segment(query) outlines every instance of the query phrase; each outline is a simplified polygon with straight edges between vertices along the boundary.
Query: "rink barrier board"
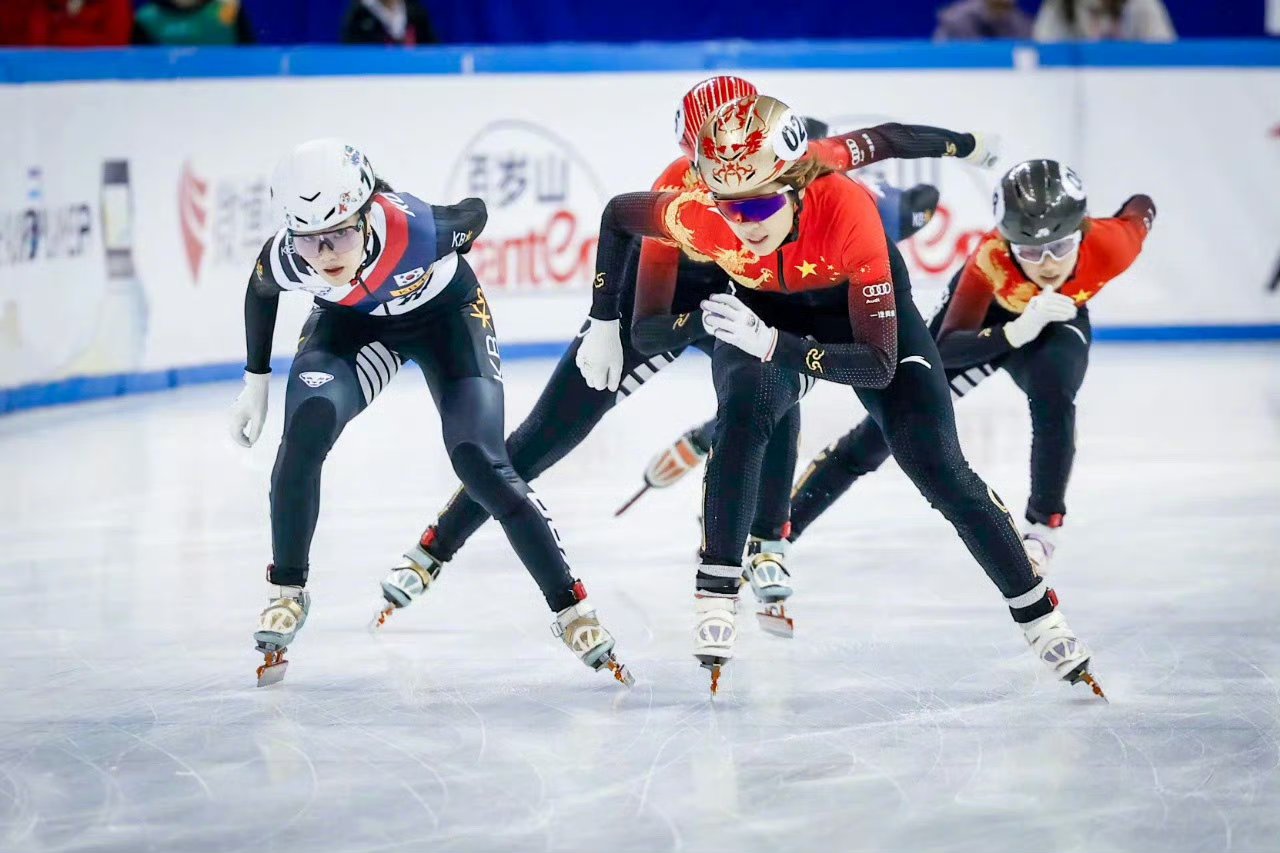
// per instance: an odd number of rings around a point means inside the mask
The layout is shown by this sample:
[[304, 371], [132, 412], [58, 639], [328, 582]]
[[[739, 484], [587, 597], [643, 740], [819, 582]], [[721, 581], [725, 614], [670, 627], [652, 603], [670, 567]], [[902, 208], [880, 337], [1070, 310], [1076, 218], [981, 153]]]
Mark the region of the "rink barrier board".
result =
[[[174, 389], [191, 385], [240, 379], [244, 369], [242, 362], [234, 362], [89, 377], [77, 377], [46, 383], [38, 383], [0, 390], [0, 415], [36, 408]], [[1220, 343], [1280, 341], [1280, 324], [1253, 325], [1151, 326], [1120, 326], [1096, 328], [1092, 331], [1096, 343]], [[542, 358], [558, 358], [569, 347], [569, 342], [508, 343], [501, 348], [504, 362]], [[272, 373], [286, 375], [293, 360], [290, 356], [271, 360]]]
[[796, 41], [768, 42], [720, 41], [629, 45], [568, 44], [504, 47], [472, 46], [440, 46], [412, 49], [388, 49], [376, 47], [217, 48], [49, 49], [0, 49], [0, 84], [134, 80], [381, 75], [581, 73], [750, 69], [757, 70], [884, 69], [1139, 68], [1280, 67], [1280, 42], [1272, 40], [1186, 40], [1169, 44], [1044, 44], [1004, 41], [963, 44], [935, 44], [925, 41]]
[[[738, 41], [627, 45], [551, 45], [516, 47], [443, 46], [410, 50], [348, 47], [46, 50], [0, 49], [0, 84], [147, 80], [168, 81], [211, 79], [383, 75], [437, 75], [684, 71], [701, 69], [894, 70], [1036, 69], [1280, 68], [1280, 41], [1184, 41], [1169, 45], [1117, 44], [1051, 45], [1011, 42], [941, 45], [924, 42], [754, 42]], [[72, 377], [0, 389], [0, 413], [174, 388], [197, 383], [238, 379], [243, 368], [237, 363], [220, 361], [199, 366], [160, 368], [90, 377]], [[1280, 339], [1280, 325], [1246, 324], [1232, 325], [1125, 325], [1094, 329], [1099, 342], [1270, 341]], [[513, 342], [503, 347], [506, 359], [558, 356], [567, 345], [559, 342]], [[287, 368], [287, 359], [275, 363], [277, 371]]]

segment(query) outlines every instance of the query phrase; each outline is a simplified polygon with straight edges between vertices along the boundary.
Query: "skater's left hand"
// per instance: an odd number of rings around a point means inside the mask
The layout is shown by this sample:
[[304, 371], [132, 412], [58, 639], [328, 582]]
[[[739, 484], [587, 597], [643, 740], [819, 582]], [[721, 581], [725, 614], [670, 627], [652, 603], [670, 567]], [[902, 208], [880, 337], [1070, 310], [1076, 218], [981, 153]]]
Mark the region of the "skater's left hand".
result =
[[748, 307], [734, 295], [717, 293], [712, 295], [701, 303], [704, 327], [717, 339], [730, 344], [764, 361], [771, 360], [776, 345], [778, 334], [776, 330], [766, 324]]
[[580, 334], [581, 339], [575, 359], [575, 363], [588, 386], [596, 390], [616, 392], [622, 378], [625, 358], [620, 335], [620, 320], [600, 320], [591, 318], [587, 330]]
[[973, 151], [962, 159], [966, 162], [983, 169], [990, 169], [999, 161], [1002, 147], [1002, 138], [996, 134], [975, 133], [971, 134], [975, 137], [975, 146]]
[[268, 395], [270, 374], [257, 374], [246, 371], [244, 375], [244, 386], [234, 402], [228, 414], [228, 426], [233, 440], [244, 447], [251, 447], [261, 434], [268, 408]]

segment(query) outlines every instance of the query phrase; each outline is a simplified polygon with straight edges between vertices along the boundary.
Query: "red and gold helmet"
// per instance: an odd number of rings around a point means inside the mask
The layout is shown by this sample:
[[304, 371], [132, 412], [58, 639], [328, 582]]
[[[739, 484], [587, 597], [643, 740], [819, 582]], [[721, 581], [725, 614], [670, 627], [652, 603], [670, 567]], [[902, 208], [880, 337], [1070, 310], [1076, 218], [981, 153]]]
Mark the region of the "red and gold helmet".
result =
[[773, 181], [806, 152], [808, 137], [803, 119], [778, 99], [762, 95], [750, 95], [721, 106], [704, 124], [699, 132], [696, 165], [701, 177], [714, 194], [724, 196], [745, 196]]
[[747, 80], [734, 76], [720, 75], [703, 80], [688, 91], [682, 100], [675, 117], [675, 132], [678, 144], [683, 152], [692, 160], [696, 155], [696, 141], [699, 132], [706, 120], [725, 103], [745, 96], [757, 94], [757, 88]]

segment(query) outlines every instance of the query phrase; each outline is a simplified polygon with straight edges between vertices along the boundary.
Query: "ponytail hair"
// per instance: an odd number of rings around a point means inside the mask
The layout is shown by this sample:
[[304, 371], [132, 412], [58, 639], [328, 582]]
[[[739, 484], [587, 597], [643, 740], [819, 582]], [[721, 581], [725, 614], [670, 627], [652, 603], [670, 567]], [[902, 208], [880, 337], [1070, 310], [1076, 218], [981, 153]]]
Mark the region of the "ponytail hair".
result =
[[777, 180], [794, 190], [798, 191], [807, 187], [818, 179], [828, 174], [833, 174], [835, 170], [810, 157], [806, 157], [793, 163]]

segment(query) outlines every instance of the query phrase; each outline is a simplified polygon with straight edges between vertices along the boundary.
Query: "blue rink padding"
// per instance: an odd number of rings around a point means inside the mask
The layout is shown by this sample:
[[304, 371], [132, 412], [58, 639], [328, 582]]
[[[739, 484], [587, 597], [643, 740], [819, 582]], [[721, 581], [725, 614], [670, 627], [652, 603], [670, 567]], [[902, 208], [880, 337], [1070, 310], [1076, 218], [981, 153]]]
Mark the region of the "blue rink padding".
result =
[[1188, 39], [1168, 44], [1114, 43], [1080, 44], [1041, 44], [1007, 41], [937, 44], [926, 41], [717, 41], [633, 44], [556, 44], [525, 46], [466, 46], [444, 45], [416, 48], [304, 46], [299, 47], [47, 49], [0, 49], [0, 84], [86, 81], [378, 75], [577, 73], [689, 71], [732, 69], [1005, 69], [1035, 65], [1047, 68], [1280, 68], [1280, 40], [1202, 40]]
[[[234, 362], [88, 377], [77, 377], [46, 383], [38, 383], [0, 390], [0, 414], [35, 408], [172, 389], [195, 384], [241, 379], [243, 363]], [[1118, 326], [1094, 328], [1094, 341], [1102, 343], [1215, 343], [1280, 341], [1280, 324], [1252, 325], [1148, 326]], [[568, 342], [508, 343], [502, 346], [503, 361], [559, 357], [568, 347]], [[273, 373], [286, 374], [292, 358], [283, 357], [272, 360]]]

